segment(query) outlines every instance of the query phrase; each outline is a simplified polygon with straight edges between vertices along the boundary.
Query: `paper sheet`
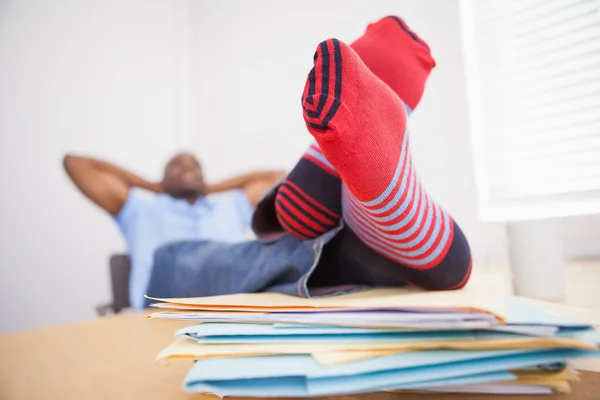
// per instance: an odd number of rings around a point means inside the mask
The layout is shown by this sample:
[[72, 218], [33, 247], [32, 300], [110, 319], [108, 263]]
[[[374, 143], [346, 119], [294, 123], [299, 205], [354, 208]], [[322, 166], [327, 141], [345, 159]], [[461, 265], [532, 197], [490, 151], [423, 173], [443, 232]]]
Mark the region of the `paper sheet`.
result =
[[[566, 382], [558, 382], [553, 386], [535, 385], [512, 385], [489, 383], [470, 385], [463, 385], [447, 386], [435, 388], [424, 388], [415, 392], [424, 393], [447, 393], [480, 394], [518, 395], [550, 395], [558, 388], [557, 393], [570, 393], [570, 385]], [[401, 393], [405, 391], [396, 391]]]
[[199, 324], [199, 325], [182, 328], [175, 333], [175, 337], [189, 337], [205, 344], [216, 343], [234, 344], [239, 343], [304, 343], [311, 342], [320, 343], [357, 342], [410, 341], [459, 340], [492, 339], [512, 338], [520, 336], [513, 333], [481, 330], [428, 330], [394, 331], [341, 327], [328, 327], [324, 326], [319, 329], [308, 329], [304, 327], [281, 329], [274, 325], [262, 324]]
[[[380, 357], [389, 356], [406, 351], [392, 350], [366, 350], [362, 351], [335, 351], [316, 353], [310, 354], [316, 362], [323, 366], [332, 366]], [[569, 370], [569, 377], [574, 377], [576, 380], [577, 376], [570, 367]], [[577, 360], [581, 362], [586, 360]], [[565, 377], [561, 375], [561, 379]], [[564, 378], [567, 379], [571, 378]]]
[[488, 331], [456, 330], [450, 331], [426, 331], [404, 332], [384, 332], [349, 334], [345, 333], [337, 334], [316, 334], [312, 335], [300, 334], [270, 335], [212, 336], [203, 337], [184, 335], [195, 340], [199, 343], [208, 345], [213, 344], [233, 345], [238, 344], [256, 345], [267, 344], [293, 344], [330, 343], [334, 344], [339, 343], [387, 343], [391, 342], [400, 343], [413, 343], [447, 341], [466, 341], [490, 339], [511, 339], [522, 336], [511, 333]]
[[483, 329], [539, 336], [553, 336], [558, 332], [590, 329], [590, 324], [575, 321], [520, 298], [507, 298], [507, 325], [497, 325], [494, 317], [488, 314], [459, 313], [441, 313], [429, 312], [425, 313], [386, 311], [327, 311], [295, 313], [275, 312], [271, 313], [206, 311], [175, 311], [152, 313], [149, 318], [179, 319], [208, 323], [278, 324], [297, 327], [302, 324], [305, 328], [332, 325], [359, 328], [398, 329], [410, 330], [433, 329]]
[[543, 354], [547, 350], [529, 349], [519, 350], [485, 351], [467, 351], [445, 350], [420, 351], [401, 353], [390, 356], [334, 366], [323, 366], [319, 364], [309, 355], [288, 355], [224, 358], [214, 358], [197, 361], [194, 365], [195, 377], [202, 380], [211, 381], [216, 380], [221, 381], [233, 379], [253, 379], [300, 376], [313, 379], [328, 378], [340, 376], [351, 376], [372, 373], [389, 370], [417, 368], [453, 363], [476, 362], [482, 362], [482, 360], [495, 360], [501, 357], [533, 353]]
[[504, 319], [506, 312], [506, 291], [501, 281], [495, 281], [487, 279], [473, 279], [464, 289], [453, 291], [424, 291], [412, 288], [379, 289], [330, 297], [310, 298], [303, 298], [275, 293], [238, 294], [197, 298], [187, 298], [169, 299], [153, 298], [154, 300], [166, 302], [173, 305], [194, 306], [198, 309], [222, 311], [284, 311], [288, 312], [321, 309], [337, 309], [341, 308], [352, 309], [416, 309], [470, 311], [495, 314], [499, 319]]
[[[186, 387], [191, 390], [208, 391], [223, 395], [245, 395], [265, 397], [275, 396], [321, 396], [367, 392], [377, 390], [442, 387], [452, 385], [474, 384], [478, 382], [465, 382], [464, 380], [475, 375], [507, 372], [513, 369], [556, 363], [571, 358], [593, 356], [598, 356], [600, 352], [587, 352], [565, 349], [555, 349], [504, 355], [479, 359], [438, 363], [422, 366], [410, 366], [410, 353], [397, 356], [406, 358], [409, 362], [399, 368], [390, 363], [387, 367], [393, 369], [369, 370], [356, 370], [348, 364], [337, 368], [336, 372], [344, 371], [344, 374], [331, 376], [326, 367], [313, 371], [314, 363], [308, 367], [295, 364], [301, 357], [291, 357], [289, 361], [279, 357], [270, 357], [264, 358], [273, 362], [269, 370], [278, 377], [249, 378], [244, 373], [255, 376], [263, 372], [255, 360], [245, 359], [247, 366], [239, 359], [229, 363], [231, 367], [219, 369], [215, 366], [224, 360], [214, 360], [214, 364], [201, 362], [195, 363], [186, 378]], [[306, 369], [309, 376], [299, 375], [298, 369]], [[374, 368], [386, 366], [371, 362]], [[489, 378], [479, 383], [498, 380]], [[443, 380], [456, 379], [450, 383]], [[510, 373], [511, 379], [516, 379], [514, 375]], [[219, 375], [226, 379], [218, 380]], [[358, 363], [364, 367], [367, 363]]]
[[563, 380], [571, 382], [578, 382], [580, 379], [576, 371], [570, 366], [565, 367], [556, 371], [541, 369], [543, 368], [537, 368], [525, 370], [514, 370], [510, 371], [517, 376], [517, 381], [529, 383], [537, 382], [541, 382], [549, 380]]
[[256, 335], [269, 336], [296, 335], [300, 334], [309, 335], [336, 334], [349, 334], [380, 333], [399, 332], [403, 333], [412, 332], [401, 329], [374, 330], [369, 328], [317, 325], [290, 325], [268, 324], [260, 324], [246, 323], [242, 324], [224, 323], [205, 323], [191, 326], [190, 326], [180, 329], [175, 332], [175, 337], [181, 337], [185, 335], [191, 335], [200, 337], [221, 336], [237, 336]]
[[471, 385], [467, 385], [449, 386], [433, 388], [424, 388], [423, 391], [435, 393], [445, 392], [446, 393], [469, 393], [502, 394], [549, 394], [553, 393], [564, 394], [570, 393], [571, 389], [570, 383], [578, 380], [577, 375], [569, 368], [565, 368], [564, 370], [556, 372], [551, 372], [540, 370], [527, 371], [526, 373], [510, 371], [517, 376], [517, 380], [502, 382], [487, 383]]
[[593, 326], [600, 327], [600, 310], [596, 308], [592, 308], [562, 304], [527, 298], [518, 296], [514, 296], [514, 298], [526, 303], [532, 304], [544, 309], [555, 313]]
[[411, 388], [431, 385], [435, 386], [482, 383], [514, 379], [514, 375], [504, 371], [474, 374], [465, 376], [458, 376], [447, 368], [440, 376], [450, 376], [446, 378], [427, 380], [426, 376], [419, 373], [399, 374], [394, 374], [369, 381], [354, 382], [354, 387], [352, 391], [347, 390], [344, 385], [348, 378], [343, 379], [339, 382], [311, 384], [301, 377], [255, 379], [247, 380], [213, 381], [197, 381], [193, 379], [193, 368], [184, 381], [184, 388], [189, 392], [212, 393], [220, 397], [231, 396], [247, 396], [263, 398], [274, 397], [290, 397], [327, 396], [341, 394], [350, 394], [386, 390], [391, 386], [397, 388]]
[[[216, 323], [220, 322], [242, 324], [270, 324], [327, 325], [388, 329], [392, 328], [413, 329], [486, 329], [498, 326], [498, 320], [490, 314], [470, 314], [469, 318], [462, 319], [461, 314], [450, 314], [446, 317], [438, 317], [434, 314], [424, 313], [410, 313], [367, 311], [353, 312], [333, 313], [320, 312], [316, 313], [269, 313], [259, 314], [251, 312], [241, 315], [230, 316], [226, 315], [215, 316], [210, 314], [206, 315], [202, 314], [180, 313], [171, 314], [163, 312], [148, 314], [148, 318], [185, 320], [206, 323]], [[524, 329], [539, 331], [543, 328], [533, 328]], [[507, 331], [509, 328], [502, 327]]]
[[389, 356], [398, 353], [405, 352], [400, 350], [370, 350], [368, 351], [335, 351], [316, 353], [310, 354], [320, 365], [327, 366], [333, 366], [348, 363], [385, 356]]
[[554, 326], [564, 328], [577, 328], [588, 329], [591, 327], [589, 323], [577, 321], [573, 319], [541, 306], [535, 302], [525, 300], [521, 298], [511, 296], [507, 298], [507, 314], [506, 323], [517, 325], [539, 325]]
[[560, 347], [587, 350], [594, 350], [598, 348], [596, 335], [592, 339], [586, 335], [576, 335], [576, 337], [517, 337], [509, 339], [446, 340], [414, 342], [356, 343], [335, 343], [249, 344], [222, 344], [202, 345], [189, 338], [180, 338], [161, 351], [157, 357], [158, 360], [166, 360], [172, 358], [200, 359], [204, 358], [237, 355], [292, 354], [309, 354], [334, 351], [367, 350], [422, 350], [443, 348], [465, 350], [513, 349], [534, 347], [541, 348], [553, 348]]
[[392, 392], [405, 393], [409, 393], [413, 392], [422, 393], [470, 393], [493, 394], [550, 394], [554, 393], [567, 394], [571, 392], [571, 386], [569, 383], [579, 380], [579, 376], [570, 368], [568, 367], [558, 371], [547, 371], [543, 369], [532, 369], [525, 371], [509, 371], [515, 375], [517, 379], [508, 381], [498, 382], [491, 382], [467, 385], [458, 385], [424, 388], [417, 390], [399, 390]]

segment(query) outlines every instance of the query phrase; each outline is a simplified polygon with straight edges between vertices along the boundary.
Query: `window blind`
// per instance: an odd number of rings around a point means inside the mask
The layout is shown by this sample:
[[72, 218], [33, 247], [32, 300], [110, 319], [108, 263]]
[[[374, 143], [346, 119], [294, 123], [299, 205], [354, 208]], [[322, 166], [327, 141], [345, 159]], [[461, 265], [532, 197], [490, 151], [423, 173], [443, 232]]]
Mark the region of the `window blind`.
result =
[[600, 212], [600, 0], [461, 0], [460, 5], [472, 138], [480, 214], [487, 220], [515, 220], [551, 217]]

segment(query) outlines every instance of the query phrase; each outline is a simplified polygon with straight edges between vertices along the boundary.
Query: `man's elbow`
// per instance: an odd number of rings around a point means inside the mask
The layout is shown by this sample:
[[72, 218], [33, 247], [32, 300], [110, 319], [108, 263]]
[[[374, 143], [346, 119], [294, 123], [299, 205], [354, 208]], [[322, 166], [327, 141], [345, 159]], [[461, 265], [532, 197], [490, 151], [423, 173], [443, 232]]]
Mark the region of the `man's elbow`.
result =
[[74, 173], [78, 171], [82, 171], [85, 162], [84, 158], [70, 154], [66, 154], [63, 158], [62, 164], [64, 169], [70, 177]]
[[74, 156], [73, 156], [70, 154], [66, 154], [63, 158], [62, 164], [65, 171], [68, 172], [72, 170], [74, 162]]

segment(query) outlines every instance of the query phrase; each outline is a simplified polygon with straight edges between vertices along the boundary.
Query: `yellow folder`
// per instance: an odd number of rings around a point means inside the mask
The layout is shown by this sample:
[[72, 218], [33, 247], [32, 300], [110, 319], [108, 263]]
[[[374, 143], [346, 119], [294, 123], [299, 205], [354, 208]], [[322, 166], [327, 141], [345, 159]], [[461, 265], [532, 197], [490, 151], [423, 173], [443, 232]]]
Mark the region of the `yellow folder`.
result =
[[494, 314], [501, 322], [505, 319], [507, 291], [502, 280], [482, 279], [473, 279], [463, 290], [449, 291], [425, 291], [415, 288], [384, 288], [329, 297], [305, 298], [276, 293], [248, 293], [195, 298], [148, 298], [163, 302], [158, 304], [160, 308], [192, 310], [264, 312], [284, 312], [350, 309], [394, 309], [403, 308], [470, 311]]
[[163, 361], [171, 359], [198, 359], [218, 357], [271, 355], [280, 354], [310, 354], [337, 351], [365, 351], [378, 350], [403, 351], [441, 349], [474, 350], [488, 350], [534, 348], [569, 348], [587, 350], [597, 350], [596, 346], [578, 339], [569, 337], [518, 337], [502, 339], [446, 340], [436, 341], [406, 342], [330, 343], [296, 343], [292, 344], [284, 343], [268, 344], [200, 344], [195, 340], [187, 338], [179, 338], [160, 352], [156, 359]]

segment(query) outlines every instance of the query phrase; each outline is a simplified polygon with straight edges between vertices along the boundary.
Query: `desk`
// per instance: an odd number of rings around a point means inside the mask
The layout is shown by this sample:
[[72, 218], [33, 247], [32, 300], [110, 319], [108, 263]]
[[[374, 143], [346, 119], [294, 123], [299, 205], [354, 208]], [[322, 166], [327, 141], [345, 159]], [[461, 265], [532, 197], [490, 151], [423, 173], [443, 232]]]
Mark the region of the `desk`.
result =
[[[186, 394], [181, 387], [182, 380], [191, 364], [185, 361], [175, 361], [165, 366], [154, 361], [158, 351], [171, 342], [175, 329], [191, 324], [174, 321], [144, 319], [141, 312], [106, 317], [87, 322], [4, 335], [0, 336], [0, 399], [6, 400], [51, 399], [179, 399], [216, 400], [214, 396]], [[338, 400], [443, 400], [464, 398], [494, 400], [502, 399], [519, 400], [525, 399], [596, 400], [600, 398], [600, 373], [584, 372], [581, 382], [574, 385], [574, 392], [568, 396], [539, 396], [527, 397], [432, 395], [379, 393], [356, 396], [343, 396], [334, 398]]]

